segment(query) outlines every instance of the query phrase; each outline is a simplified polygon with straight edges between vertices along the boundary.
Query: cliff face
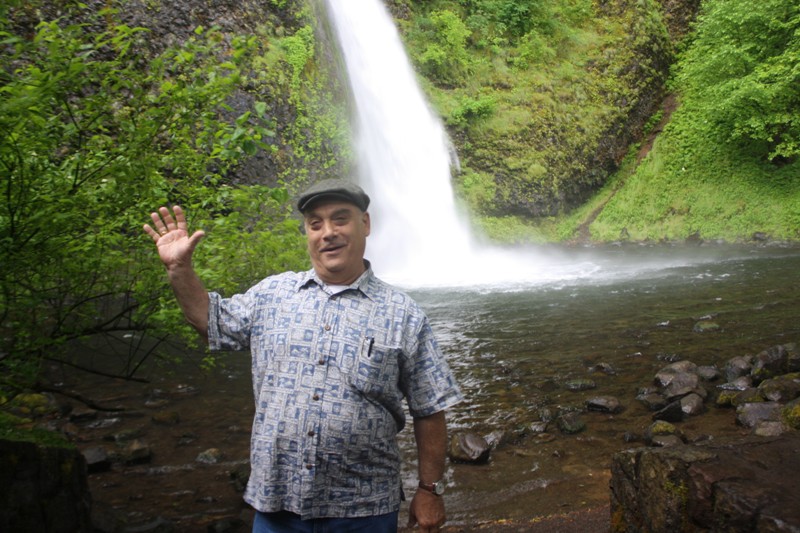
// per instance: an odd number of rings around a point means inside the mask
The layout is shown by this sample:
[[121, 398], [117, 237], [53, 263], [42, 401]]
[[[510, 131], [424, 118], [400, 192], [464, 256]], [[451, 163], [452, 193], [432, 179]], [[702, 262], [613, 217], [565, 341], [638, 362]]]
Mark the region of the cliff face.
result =
[[[699, 4], [698, 0], [596, 0], [580, 25], [569, 29], [550, 46], [554, 55], [547, 65], [518, 66], [526, 61], [500, 39], [488, 58], [477, 55], [486, 51], [468, 44], [478, 39], [478, 29], [471, 30], [466, 49], [469, 75], [477, 80], [464, 79], [445, 86], [420, 65], [420, 51], [414, 49], [414, 24], [424, 28], [432, 12], [457, 8], [461, 3], [385, 0], [407, 39], [410, 56], [415, 60], [434, 103], [447, 124], [463, 166], [488, 192], [473, 200], [465, 176], [454, 177], [458, 189], [478, 214], [542, 217], [564, 213], [581, 204], [606, 182], [633, 144], [642, 139], [648, 120], [660, 108], [673, 55], [673, 44], [685, 34]], [[230, 176], [232, 183], [287, 183], [293, 191], [322, 176], [345, 173], [350, 164], [346, 118], [347, 96], [336, 68], [336, 47], [328, 42], [317, 1], [293, 0], [274, 2], [219, 0], [212, 2], [135, 0], [118, 5], [108, 1], [92, 0], [88, 5], [95, 11], [111, 6], [118, 10], [105, 16], [107, 22], [147, 28], [149, 32], [142, 43], [152, 54], [192, 37], [196, 27], [217, 28], [228, 40], [239, 34], [257, 35], [277, 58], [254, 66], [254, 72], [230, 103], [232, 117], [252, 108], [256, 101], [267, 103], [266, 117], [274, 126], [274, 136], [266, 141], [275, 149], [256, 153]], [[33, 28], [39, 20], [51, 20], [69, 11], [70, 1], [30, 2], [10, 10], [14, 24]], [[493, 116], [461, 125], [454, 120], [457, 102], [482, 99], [486, 94], [494, 103]], [[303, 65], [293, 64], [284, 41], [315, 27], [309, 62]], [[534, 47], [526, 53], [541, 53]]]
[[[634, 2], [626, 0], [605, 0], [592, 3], [592, 21], [585, 20], [568, 31], [583, 32], [592, 43], [590, 47], [568, 36], [553, 44], [556, 54], [543, 63], [520, 66], [510, 45], [503, 60], [496, 51], [491, 59], [494, 71], [482, 74], [486, 80], [464, 82], [461, 87], [441, 85], [434, 76], [429, 76], [435, 101], [462, 100], [488, 94], [496, 101], [494, 116], [505, 115], [508, 119], [487, 118], [465, 127], [450, 120], [446, 106], [440, 106], [464, 166], [493, 184], [493, 196], [471, 207], [488, 215], [516, 215], [526, 218], [554, 216], [572, 210], [600, 188], [617, 168], [631, 146], [642, 139], [648, 122], [659, 110], [665, 95], [665, 86], [674, 57], [674, 45], [687, 31], [699, 4], [696, 0], [663, 0], [659, 2]], [[411, 32], [406, 31], [409, 46], [414, 47]], [[402, 9], [395, 8], [394, 13], [410, 18]], [[417, 3], [412, 8], [422, 13], [423, 6]]]

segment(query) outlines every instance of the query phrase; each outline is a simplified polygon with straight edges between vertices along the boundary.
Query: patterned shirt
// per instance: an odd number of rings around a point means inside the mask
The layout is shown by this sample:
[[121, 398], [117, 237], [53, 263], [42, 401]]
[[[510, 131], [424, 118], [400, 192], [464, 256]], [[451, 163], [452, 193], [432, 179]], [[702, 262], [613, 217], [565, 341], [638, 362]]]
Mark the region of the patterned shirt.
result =
[[367, 271], [350, 286], [338, 294], [311, 271], [300, 273], [290, 272], [266, 278], [243, 294], [225, 300], [212, 291], [209, 312], [209, 346], [214, 350], [251, 349], [255, 410], [251, 444], [251, 473], [245, 496], [246, 501], [262, 513], [286, 510], [305, 518], [373, 516], [398, 511], [401, 497], [400, 456], [395, 435], [405, 426], [404, 397], [412, 417], [424, 417], [446, 409], [463, 398], [434, 338], [427, 317], [409, 296], [376, 278], [367, 262]]

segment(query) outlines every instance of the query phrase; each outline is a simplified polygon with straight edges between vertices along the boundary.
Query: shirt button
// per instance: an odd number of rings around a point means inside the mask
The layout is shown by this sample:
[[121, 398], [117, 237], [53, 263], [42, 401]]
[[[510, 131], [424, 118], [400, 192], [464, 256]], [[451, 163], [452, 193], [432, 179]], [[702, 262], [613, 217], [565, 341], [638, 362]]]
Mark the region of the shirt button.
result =
[[325, 325], [324, 329], [326, 330], [324, 331], [330, 331], [331, 327], [330, 325]]
[[320, 359], [318, 362], [319, 365], [323, 365], [325, 364], [325, 360], [324, 359]]
[[321, 397], [317, 394], [314, 394], [312, 398], [313, 400], [318, 401], [320, 398]]
[[312, 464], [307, 464], [306, 467], [308, 470], [312, 470], [314, 465]]
[[315, 434], [316, 433], [312, 430], [311, 430], [309, 431], [308, 432], [308, 436], [313, 437]]

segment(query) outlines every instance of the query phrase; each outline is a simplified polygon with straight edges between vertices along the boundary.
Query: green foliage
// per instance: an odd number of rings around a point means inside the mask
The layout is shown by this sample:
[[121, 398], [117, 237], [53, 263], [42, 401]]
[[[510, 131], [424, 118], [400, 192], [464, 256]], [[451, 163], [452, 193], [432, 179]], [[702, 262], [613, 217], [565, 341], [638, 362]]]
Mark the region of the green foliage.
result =
[[[162, 268], [140, 228], [148, 213], [160, 205], [176, 201], [185, 206], [195, 222], [209, 220], [245, 202], [244, 197], [263, 198], [264, 190], [230, 192], [226, 177], [245, 156], [271, 148], [266, 142], [272, 126], [264, 117], [265, 105], [256, 102], [252, 111], [235, 116], [225, 102], [245, 78], [244, 66], [261, 45], [257, 38], [242, 36], [225, 41], [217, 30], [198, 28], [193, 39], [152, 59], [139, 54], [146, 31], [115, 24], [113, 11], [98, 12], [99, 23], [67, 23], [66, 19], [42, 22], [31, 39], [12, 33], [8, 24], [0, 29], [6, 53], [1, 57], [0, 124], [4, 134], [0, 150], [0, 187], [4, 192], [0, 207], [0, 345], [0, 389], [21, 389], [36, 382], [42, 359], [64, 357], [61, 348], [73, 340], [137, 330], [155, 333], [154, 325], [166, 332], [178, 330], [182, 320], [173, 311]], [[285, 226], [286, 209], [268, 205], [265, 219], [281, 227], [275, 241], [294, 246]], [[227, 258], [236, 255], [236, 247], [220, 248]], [[275, 264], [247, 256], [267, 268]], [[260, 235], [262, 249], [270, 234]]]
[[283, 38], [280, 42], [280, 46], [285, 50], [285, 59], [291, 68], [292, 72], [292, 77], [291, 88], [296, 93], [301, 87], [302, 74], [309, 65], [314, 57], [314, 39], [313, 30], [310, 25], [306, 25], [293, 35]]
[[452, 126], [457, 127], [465, 127], [467, 124], [476, 122], [483, 118], [490, 116], [495, 110], [497, 103], [495, 97], [490, 95], [477, 98], [472, 98], [465, 96], [461, 98], [458, 106], [451, 112], [447, 118], [447, 123]]
[[420, 22], [421, 39], [425, 42], [417, 57], [421, 70], [442, 83], [450, 85], [457, 85], [461, 83], [469, 72], [470, 64], [470, 58], [465, 47], [470, 31], [458, 15], [449, 10], [432, 11], [428, 17]]
[[[659, 90], [667, 75], [671, 48], [659, 1], [648, 0], [611, 7], [603, 5], [595, 7], [591, 1], [440, 0], [414, 3], [414, 12], [403, 26], [411, 59], [425, 79], [423, 86], [454, 135], [462, 164], [493, 182], [494, 199], [483, 202], [482, 214], [498, 214], [536, 209], [530, 216], [551, 216], [575, 206], [588, 190], [599, 189], [613, 164], [608, 138], [625, 138], [629, 113], [647, 104], [650, 92]], [[467, 53], [468, 77], [430, 68], [430, 45], [440, 46], [441, 31], [432, 24], [432, 17], [446, 11], [453, 22], [457, 16], [467, 31], [462, 44]], [[454, 52], [442, 53], [438, 58], [460, 57]]]
[[[797, 79], [786, 73], [797, 70], [800, 58], [792, 49], [797, 37], [786, 39], [786, 25], [797, 20], [797, 8], [792, 2], [770, 2], [755, 4], [715, 1], [706, 4], [706, 12], [698, 21], [696, 39], [688, 45], [680, 63], [673, 88], [682, 93], [681, 105], [673, 115], [648, 156], [630, 175], [621, 175], [624, 185], [608, 202], [591, 226], [592, 237], [597, 240], [633, 239], [678, 240], [693, 234], [705, 239], [746, 240], [757, 231], [774, 239], [800, 239], [800, 162], [793, 148], [793, 127], [797, 106]], [[768, 70], [774, 77], [770, 83], [760, 84]]]
[[708, 2], [698, 22], [697, 36], [683, 58], [678, 81], [685, 88], [688, 97], [701, 100], [706, 104], [699, 109], [703, 118], [714, 125], [716, 135], [721, 142], [731, 142], [757, 156], [776, 161], [785, 161], [800, 156], [800, 67], [800, 4], [787, 0], [766, 0], [755, 4], [742, 0]]
[[[216, 216], [202, 223], [208, 234], [197, 250], [195, 260], [199, 266], [198, 273], [205, 282], [219, 292], [230, 295], [245, 290], [270, 273], [300, 268], [305, 269], [310, 267], [305, 249], [305, 239], [300, 230], [301, 222], [291, 217], [292, 205], [286, 189], [252, 186], [246, 189], [225, 187], [219, 192], [218, 201], [225, 206], [224, 216]], [[230, 252], [235, 249], [235, 261], [231, 261]]]

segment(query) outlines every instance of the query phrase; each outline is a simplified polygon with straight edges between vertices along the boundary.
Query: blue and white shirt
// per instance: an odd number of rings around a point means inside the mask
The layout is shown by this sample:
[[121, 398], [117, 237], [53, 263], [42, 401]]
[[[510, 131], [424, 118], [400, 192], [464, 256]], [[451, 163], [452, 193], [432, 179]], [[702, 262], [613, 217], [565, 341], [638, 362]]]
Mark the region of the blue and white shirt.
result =
[[286, 510], [305, 518], [373, 516], [398, 511], [401, 497], [400, 458], [396, 435], [405, 426], [404, 397], [412, 417], [425, 417], [446, 409], [463, 399], [458, 386], [438, 347], [425, 314], [409, 296], [376, 278], [368, 265], [367, 271], [346, 289], [338, 293], [321, 281], [312, 270], [301, 273], [290, 272], [268, 277], [243, 294], [224, 300], [218, 293], [210, 293], [209, 322], [209, 345], [212, 350], [251, 350], [255, 413], [251, 441], [251, 473], [244, 500], [263, 513]]

